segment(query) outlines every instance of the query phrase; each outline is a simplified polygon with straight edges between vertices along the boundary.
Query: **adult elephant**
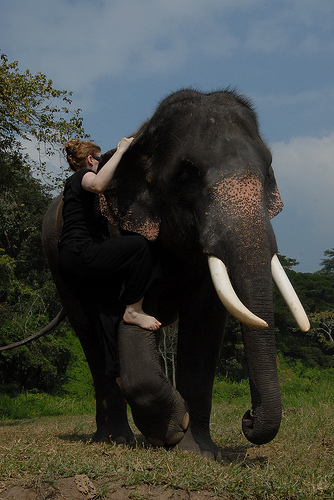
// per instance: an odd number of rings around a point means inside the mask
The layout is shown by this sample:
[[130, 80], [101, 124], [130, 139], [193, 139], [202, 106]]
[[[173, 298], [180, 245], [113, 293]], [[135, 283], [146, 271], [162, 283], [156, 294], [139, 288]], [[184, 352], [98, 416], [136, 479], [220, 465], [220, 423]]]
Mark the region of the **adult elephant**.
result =
[[[118, 442], [131, 441], [132, 433], [127, 421], [124, 397], [131, 407], [135, 423], [143, 434], [155, 445], [177, 445], [182, 449], [197, 451], [206, 456], [219, 458], [218, 448], [210, 437], [209, 425], [213, 381], [224, 330], [227, 310], [241, 321], [243, 338], [248, 365], [253, 412], [247, 411], [242, 420], [243, 433], [251, 443], [261, 444], [271, 441], [278, 431], [281, 419], [281, 399], [276, 364], [272, 290], [272, 268], [275, 279], [283, 291], [302, 331], [309, 328], [307, 317], [289, 283], [281, 285], [286, 280], [276, 257], [277, 247], [270, 219], [282, 210], [282, 204], [271, 165], [271, 153], [261, 138], [256, 115], [249, 101], [235, 92], [228, 90], [205, 94], [187, 89], [172, 94], [162, 101], [154, 114], [138, 131], [130, 148], [121, 161], [110, 187], [100, 199], [100, 208], [113, 227], [142, 234], [149, 240], [160, 258], [163, 280], [145, 299], [144, 310], [154, 315], [165, 325], [179, 318], [177, 373], [177, 391], [173, 389], [161, 371], [157, 358], [156, 334], [123, 323], [119, 327], [119, 343], [121, 390], [101, 372], [100, 353], [91, 335], [91, 326], [85, 314], [85, 302], [73, 295], [59, 277], [57, 267], [57, 243], [61, 228], [61, 199], [55, 200], [45, 217], [43, 233], [44, 246], [63, 305], [84, 349], [95, 383], [97, 411], [97, 440], [109, 436]], [[104, 154], [103, 165], [114, 151]]]

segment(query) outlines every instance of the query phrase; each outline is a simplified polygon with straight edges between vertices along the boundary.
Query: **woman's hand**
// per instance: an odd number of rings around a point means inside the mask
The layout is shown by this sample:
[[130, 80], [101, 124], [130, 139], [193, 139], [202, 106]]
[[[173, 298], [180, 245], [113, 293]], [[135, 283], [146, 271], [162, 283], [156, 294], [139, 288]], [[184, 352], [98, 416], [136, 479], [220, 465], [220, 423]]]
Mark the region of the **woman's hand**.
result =
[[130, 138], [125, 137], [121, 139], [117, 146], [117, 151], [118, 151], [123, 154], [124, 153], [127, 151], [131, 144], [134, 139], [134, 137], [130, 137]]
[[119, 163], [123, 155], [129, 148], [134, 138], [133, 137], [129, 138], [124, 137], [118, 144], [115, 152], [113, 155], [98, 173], [88, 172], [83, 176], [82, 181], [82, 186], [85, 190], [93, 192], [99, 194], [104, 192], [104, 191], [109, 185], [111, 181]]

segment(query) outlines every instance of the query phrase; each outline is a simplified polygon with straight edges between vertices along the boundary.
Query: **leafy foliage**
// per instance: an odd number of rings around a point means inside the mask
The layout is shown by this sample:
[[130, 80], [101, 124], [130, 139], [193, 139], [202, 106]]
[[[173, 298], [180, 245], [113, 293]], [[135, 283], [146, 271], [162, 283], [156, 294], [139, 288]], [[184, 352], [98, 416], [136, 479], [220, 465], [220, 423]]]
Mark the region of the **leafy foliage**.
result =
[[334, 310], [329, 310], [311, 314], [310, 317], [312, 326], [310, 332], [310, 336], [316, 339], [320, 346], [322, 351], [326, 353], [331, 354], [334, 358]]
[[[22, 339], [44, 326], [59, 309], [60, 305], [42, 249], [41, 230], [43, 216], [52, 198], [50, 188], [33, 176], [35, 166], [24, 152], [20, 142], [20, 138], [36, 138], [39, 149], [42, 145], [50, 157], [63, 140], [73, 135], [84, 136], [79, 110], [71, 111], [69, 107], [71, 103], [70, 93], [54, 89], [52, 82], [42, 74], [32, 75], [29, 70], [20, 72], [17, 62], [9, 63], [5, 55], [1, 54], [0, 79], [0, 287], [0, 344], [4, 345]], [[69, 380], [68, 369], [82, 354], [80, 345], [73, 346], [73, 333], [68, 325], [59, 328], [56, 333], [16, 350], [3, 352], [0, 356], [0, 382], [6, 387], [14, 387], [18, 390], [38, 389], [52, 393], [60, 391]], [[62, 106], [56, 104], [60, 99]]]
[[224, 339], [221, 350], [218, 367], [217, 368], [217, 373], [233, 381], [240, 381], [248, 377], [247, 365], [245, 357], [243, 341], [239, 322], [235, 318], [230, 315], [228, 315], [226, 326]]
[[322, 269], [318, 272], [321, 274], [329, 276], [334, 278], [334, 248], [325, 250], [324, 254], [326, 258], [321, 261]]
[[[38, 142], [52, 145], [60, 144], [73, 135], [84, 135], [82, 124], [82, 119], [79, 115], [81, 110], [70, 110], [72, 93], [65, 90], [58, 90], [53, 87], [53, 82], [40, 72], [34, 76], [29, 69], [23, 72], [18, 69], [18, 62], [9, 62], [6, 54], [1, 54], [0, 81], [1, 102], [0, 107], [0, 128], [1, 136], [9, 140], [18, 135], [26, 139], [30, 135], [36, 138]], [[57, 106], [58, 100], [62, 101], [63, 106]]]
[[318, 337], [313, 333], [317, 321], [318, 315], [322, 316], [322, 312], [333, 308], [334, 304], [334, 281], [332, 277], [325, 272], [313, 273], [299, 273], [291, 269], [298, 263], [283, 256], [279, 256], [282, 264], [300, 299], [312, 323], [311, 331], [306, 334], [299, 331], [296, 327], [294, 319], [276, 288], [274, 291], [275, 315], [275, 322], [277, 329], [277, 334], [276, 339], [278, 352], [279, 352], [292, 359], [298, 359], [305, 364], [309, 366], [320, 366], [324, 368], [334, 367], [334, 359], [330, 352], [325, 350]]
[[56, 151], [65, 141], [74, 136], [81, 137], [88, 137], [85, 133], [83, 127], [83, 119], [80, 115], [81, 109], [71, 110], [72, 93], [65, 90], [58, 90], [53, 87], [53, 82], [40, 72], [34, 75], [29, 70], [23, 71], [19, 69], [17, 61], [9, 62], [7, 56], [2, 52], [0, 70], [0, 135], [1, 139], [0, 150], [14, 152], [18, 145], [17, 139], [36, 140], [40, 160], [38, 165], [30, 160], [30, 171], [32, 167], [52, 185], [61, 183], [61, 178], [47, 171], [46, 160], [54, 155]]
[[41, 223], [41, 217], [46, 208], [51, 200], [48, 188], [32, 177], [28, 164], [28, 160], [19, 149], [12, 152], [4, 151], [0, 149], [0, 175], [2, 180], [0, 191], [0, 240], [1, 246], [7, 254], [16, 259], [21, 251], [29, 252], [30, 243], [37, 238], [40, 240]]

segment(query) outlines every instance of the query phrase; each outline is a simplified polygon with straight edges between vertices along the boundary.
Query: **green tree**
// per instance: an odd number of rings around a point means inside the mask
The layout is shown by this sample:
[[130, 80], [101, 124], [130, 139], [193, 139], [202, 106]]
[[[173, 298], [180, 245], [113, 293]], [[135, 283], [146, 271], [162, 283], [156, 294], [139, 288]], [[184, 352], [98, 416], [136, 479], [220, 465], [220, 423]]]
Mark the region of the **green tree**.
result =
[[316, 291], [323, 299], [322, 307], [314, 310], [310, 315], [311, 324], [311, 328], [308, 334], [312, 339], [316, 341], [321, 351], [332, 359], [334, 367], [334, 249], [324, 251], [325, 258], [321, 262], [322, 269], [313, 275], [315, 279], [325, 285], [321, 288]]
[[319, 324], [327, 311], [333, 309], [334, 297], [334, 280], [329, 274], [317, 272], [315, 273], [298, 273], [291, 268], [296, 265], [296, 261], [288, 259], [284, 256], [279, 256], [282, 264], [299, 297], [304, 308], [311, 322], [311, 330], [306, 334], [301, 332], [297, 329], [293, 317], [276, 288], [274, 289], [275, 305], [275, 322], [277, 329], [277, 334], [276, 338], [278, 351], [285, 356], [295, 360], [298, 359], [308, 366], [320, 366], [324, 368], [334, 367], [334, 359], [328, 343], [323, 342], [323, 338], [319, 335]]
[[[41, 145], [50, 157], [65, 139], [72, 136], [85, 137], [79, 110], [69, 111], [71, 93], [54, 89], [52, 82], [42, 74], [32, 75], [30, 71], [20, 72], [17, 62], [9, 63], [7, 57], [2, 53], [0, 71], [0, 271], [0, 344], [4, 345], [22, 339], [45, 325], [60, 306], [47, 264], [43, 254], [41, 240], [41, 228], [43, 216], [51, 199], [50, 189], [44, 184], [33, 176], [34, 171], [32, 162], [24, 152], [20, 142], [22, 138], [35, 138], [40, 149]], [[56, 335], [50, 335], [18, 350], [2, 352], [0, 356], [0, 381], [4, 384], [14, 384], [21, 389], [30, 389], [34, 387], [51, 392], [58, 390], [67, 379], [67, 369], [74, 358], [71, 346], [73, 334], [69, 328], [61, 327]], [[41, 163], [39, 167], [39, 174], [46, 170]]]
[[324, 274], [333, 278], [334, 278], [334, 248], [323, 251], [326, 258], [324, 258], [321, 262], [322, 269], [318, 272], [321, 274]]
[[[0, 70], [0, 149], [14, 151], [17, 146], [16, 138], [36, 139], [38, 151], [42, 148], [47, 158], [53, 156], [55, 152], [64, 141], [73, 136], [82, 137], [87, 137], [83, 128], [83, 120], [80, 115], [81, 109], [71, 110], [72, 93], [65, 90], [58, 90], [53, 87], [53, 82], [40, 72], [33, 76], [29, 69], [23, 72], [19, 69], [17, 61], [9, 62], [7, 56], [2, 52]], [[46, 178], [51, 177], [52, 181], [59, 180], [47, 173], [45, 161], [40, 161], [39, 165], [34, 167]]]
[[0, 175], [1, 179], [0, 194], [0, 243], [6, 254], [14, 258], [17, 258], [23, 247], [36, 236], [40, 239], [41, 220], [42, 216], [51, 200], [50, 190], [39, 181], [32, 177], [27, 157], [24, 156], [17, 145], [17, 149], [12, 152], [4, 151], [0, 149]]
[[319, 342], [323, 347], [325, 351], [330, 351], [334, 356], [334, 310], [324, 311], [310, 315], [310, 317], [312, 324], [311, 334], [317, 338]]
[[[1, 98], [0, 109], [0, 126], [1, 136], [10, 139], [14, 136], [28, 137], [33, 136], [40, 142], [48, 144], [59, 144], [72, 135], [84, 135], [80, 113], [81, 109], [70, 111], [72, 93], [65, 90], [58, 90], [53, 87], [53, 82], [40, 72], [34, 75], [28, 70], [23, 72], [19, 70], [17, 61], [9, 62], [6, 54], [1, 54], [0, 79], [0, 94]], [[61, 107], [54, 103], [59, 99], [64, 103]]]
[[[16, 386], [19, 391], [35, 389], [51, 393], [59, 392], [62, 386], [67, 380], [67, 370], [73, 359], [73, 355], [66, 342], [66, 337], [70, 334], [61, 326], [57, 335], [51, 334], [28, 345], [0, 353], [0, 385], [10, 387]], [[39, 300], [35, 293], [30, 298], [31, 316], [17, 315], [5, 321], [1, 328], [1, 338], [7, 343], [27, 335], [29, 331], [41, 328], [49, 320], [43, 310], [43, 302]]]
[[[2, 180], [0, 187], [0, 344], [5, 345], [22, 339], [48, 323], [50, 308], [59, 309], [59, 304], [55, 306], [57, 299], [55, 291], [42, 249], [41, 238], [41, 230], [42, 218], [51, 199], [48, 189], [32, 177], [27, 158], [20, 152], [19, 148], [12, 152], [0, 150], [0, 176]], [[25, 390], [35, 388], [55, 393], [66, 380], [66, 370], [72, 359], [72, 353], [59, 334], [38, 341], [25, 347], [2, 353], [0, 357], [0, 383], [5, 386], [15, 384], [17, 388]]]

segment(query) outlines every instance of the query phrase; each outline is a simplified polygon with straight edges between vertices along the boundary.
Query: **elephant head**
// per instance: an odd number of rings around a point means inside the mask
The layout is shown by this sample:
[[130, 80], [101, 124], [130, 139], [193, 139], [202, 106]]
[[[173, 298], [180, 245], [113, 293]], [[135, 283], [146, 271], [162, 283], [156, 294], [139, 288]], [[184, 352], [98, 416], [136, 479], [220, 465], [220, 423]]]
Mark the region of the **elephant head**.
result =
[[[170, 95], [158, 107], [152, 118], [139, 129], [130, 149], [124, 156], [110, 187], [101, 200], [102, 211], [110, 221], [125, 230], [137, 232], [160, 245], [171, 258], [176, 259], [187, 276], [210, 271], [215, 288], [222, 303], [242, 324], [243, 337], [248, 365], [252, 400], [252, 414], [249, 410], [243, 417], [243, 430], [249, 441], [259, 444], [270, 441], [277, 433], [281, 418], [281, 402], [276, 363], [272, 292], [272, 273], [296, 317], [301, 329], [305, 331], [309, 326], [305, 313], [280, 267], [276, 256], [277, 244], [270, 220], [282, 210], [282, 204], [271, 165], [271, 153], [261, 138], [256, 114], [247, 99], [229, 90], [204, 94], [191, 90], [183, 90]], [[224, 313], [221, 304], [208, 314], [218, 316]], [[206, 336], [205, 330], [195, 334]], [[110, 155], [106, 154], [104, 162]]]

